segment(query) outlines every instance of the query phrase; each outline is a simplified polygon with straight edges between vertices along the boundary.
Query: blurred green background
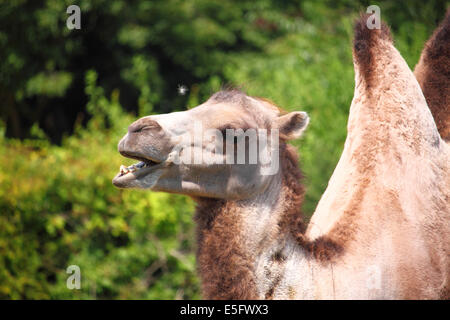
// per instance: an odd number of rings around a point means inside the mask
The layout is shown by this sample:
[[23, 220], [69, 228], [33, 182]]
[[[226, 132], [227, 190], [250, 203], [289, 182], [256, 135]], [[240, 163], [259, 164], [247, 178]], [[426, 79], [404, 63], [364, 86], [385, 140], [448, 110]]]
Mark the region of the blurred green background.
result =
[[[240, 85], [248, 94], [269, 98], [286, 110], [305, 110], [310, 114], [311, 123], [303, 139], [294, 143], [299, 150], [307, 188], [304, 213], [311, 215], [337, 162], [345, 140], [348, 111], [353, 94], [353, 69], [351, 53], [352, 25], [359, 12], [374, 3], [381, 8], [381, 17], [391, 25], [397, 47], [412, 69], [416, 63], [425, 42], [444, 14], [448, 1], [419, 1], [206, 0], [168, 0], [136, 1], [114, 0], [71, 1], [55, 0], [12, 0], [0, 2], [0, 299], [201, 299], [195, 267], [195, 240], [192, 216], [194, 205], [188, 197], [143, 191], [115, 189], [110, 182], [121, 164], [132, 164], [117, 153], [117, 143], [130, 123], [138, 117], [155, 113], [164, 113], [196, 106], [225, 84]], [[68, 30], [66, 7], [75, 3], [81, 7], [81, 30]], [[66, 268], [73, 263], [81, 268], [81, 290], [68, 290]], [[186, 95], [179, 94], [178, 86], [187, 86]]]

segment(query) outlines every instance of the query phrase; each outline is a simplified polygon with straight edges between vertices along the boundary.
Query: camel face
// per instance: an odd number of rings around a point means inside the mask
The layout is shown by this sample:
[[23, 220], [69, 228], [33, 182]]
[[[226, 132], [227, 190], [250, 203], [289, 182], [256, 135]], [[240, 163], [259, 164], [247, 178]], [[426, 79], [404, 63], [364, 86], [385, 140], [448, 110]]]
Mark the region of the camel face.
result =
[[282, 115], [277, 107], [265, 100], [248, 96], [237, 90], [218, 92], [204, 103], [190, 110], [166, 114], [143, 117], [130, 125], [127, 133], [119, 143], [118, 150], [124, 156], [142, 161], [127, 168], [123, 167], [113, 180], [114, 185], [121, 188], [142, 188], [201, 197], [229, 199], [245, 199], [262, 192], [271, 180], [278, 172], [278, 144], [282, 141], [299, 137], [308, 124], [309, 118], [305, 112], [294, 112]]

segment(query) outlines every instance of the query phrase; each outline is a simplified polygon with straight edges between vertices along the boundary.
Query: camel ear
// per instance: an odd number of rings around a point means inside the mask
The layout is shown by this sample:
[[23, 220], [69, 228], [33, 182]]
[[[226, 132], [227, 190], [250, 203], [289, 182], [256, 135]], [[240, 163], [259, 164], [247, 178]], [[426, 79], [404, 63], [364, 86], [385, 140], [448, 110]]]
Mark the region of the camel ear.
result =
[[275, 121], [274, 127], [279, 129], [280, 137], [287, 140], [296, 139], [300, 137], [307, 126], [309, 122], [309, 117], [306, 112], [301, 112], [295, 111], [297, 112], [291, 112], [282, 116], [278, 117]]

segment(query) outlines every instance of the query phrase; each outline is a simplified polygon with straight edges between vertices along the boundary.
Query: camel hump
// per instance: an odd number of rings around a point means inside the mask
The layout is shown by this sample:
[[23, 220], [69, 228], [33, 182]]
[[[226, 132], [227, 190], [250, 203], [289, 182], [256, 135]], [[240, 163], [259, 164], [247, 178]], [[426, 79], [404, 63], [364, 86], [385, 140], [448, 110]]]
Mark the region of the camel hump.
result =
[[354, 28], [353, 52], [354, 62], [357, 66], [361, 76], [370, 87], [371, 82], [376, 76], [375, 74], [378, 70], [377, 66], [378, 66], [381, 59], [386, 59], [386, 45], [390, 46], [393, 42], [389, 27], [381, 20], [375, 20], [380, 18], [373, 14], [361, 14], [355, 23]]
[[441, 136], [445, 141], [450, 141], [450, 8], [449, 8], [444, 19], [438, 28], [434, 32], [430, 39], [426, 43], [421, 55], [419, 62], [415, 68], [414, 73], [421, 87], [438, 129]]

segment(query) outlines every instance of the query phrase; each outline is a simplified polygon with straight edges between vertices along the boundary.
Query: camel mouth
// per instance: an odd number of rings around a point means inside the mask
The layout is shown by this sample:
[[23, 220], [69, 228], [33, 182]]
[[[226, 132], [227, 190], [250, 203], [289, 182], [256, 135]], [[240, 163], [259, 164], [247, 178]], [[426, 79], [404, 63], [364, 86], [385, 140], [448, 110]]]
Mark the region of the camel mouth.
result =
[[135, 154], [131, 154], [124, 152], [120, 153], [125, 157], [135, 159], [140, 161], [134, 164], [127, 166], [121, 165], [119, 171], [112, 181], [115, 186], [119, 187], [126, 188], [129, 183], [133, 180], [141, 179], [155, 171], [155, 170], [164, 166], [164, 161], [160, 161], [155, 159], [151, 159], [147, 157], [143, 157]]
[[159, 164], [163, 162], [147, 156], [143, 156], [139, 154], [129, 152], [125, 151], [120, 151], [121, 155], [127, 158], [135, 159], [141, 161], [137, 163], [130, 166], [126, 167], [123, 165], [120, 166], [119, 176], [122, 176], [131, 173], [139, 171], [146, 168], [150, 168]]
[[120, 168], [119, 177], [123, 176], [127, 174], [135, 172], [145, 168], [149, 168], [154, 166], [158, 164], [157, 162], [149, 160], [145, 161], [142, 161], [127, 167], [126, 167], [123, 165], [120, 166]]

